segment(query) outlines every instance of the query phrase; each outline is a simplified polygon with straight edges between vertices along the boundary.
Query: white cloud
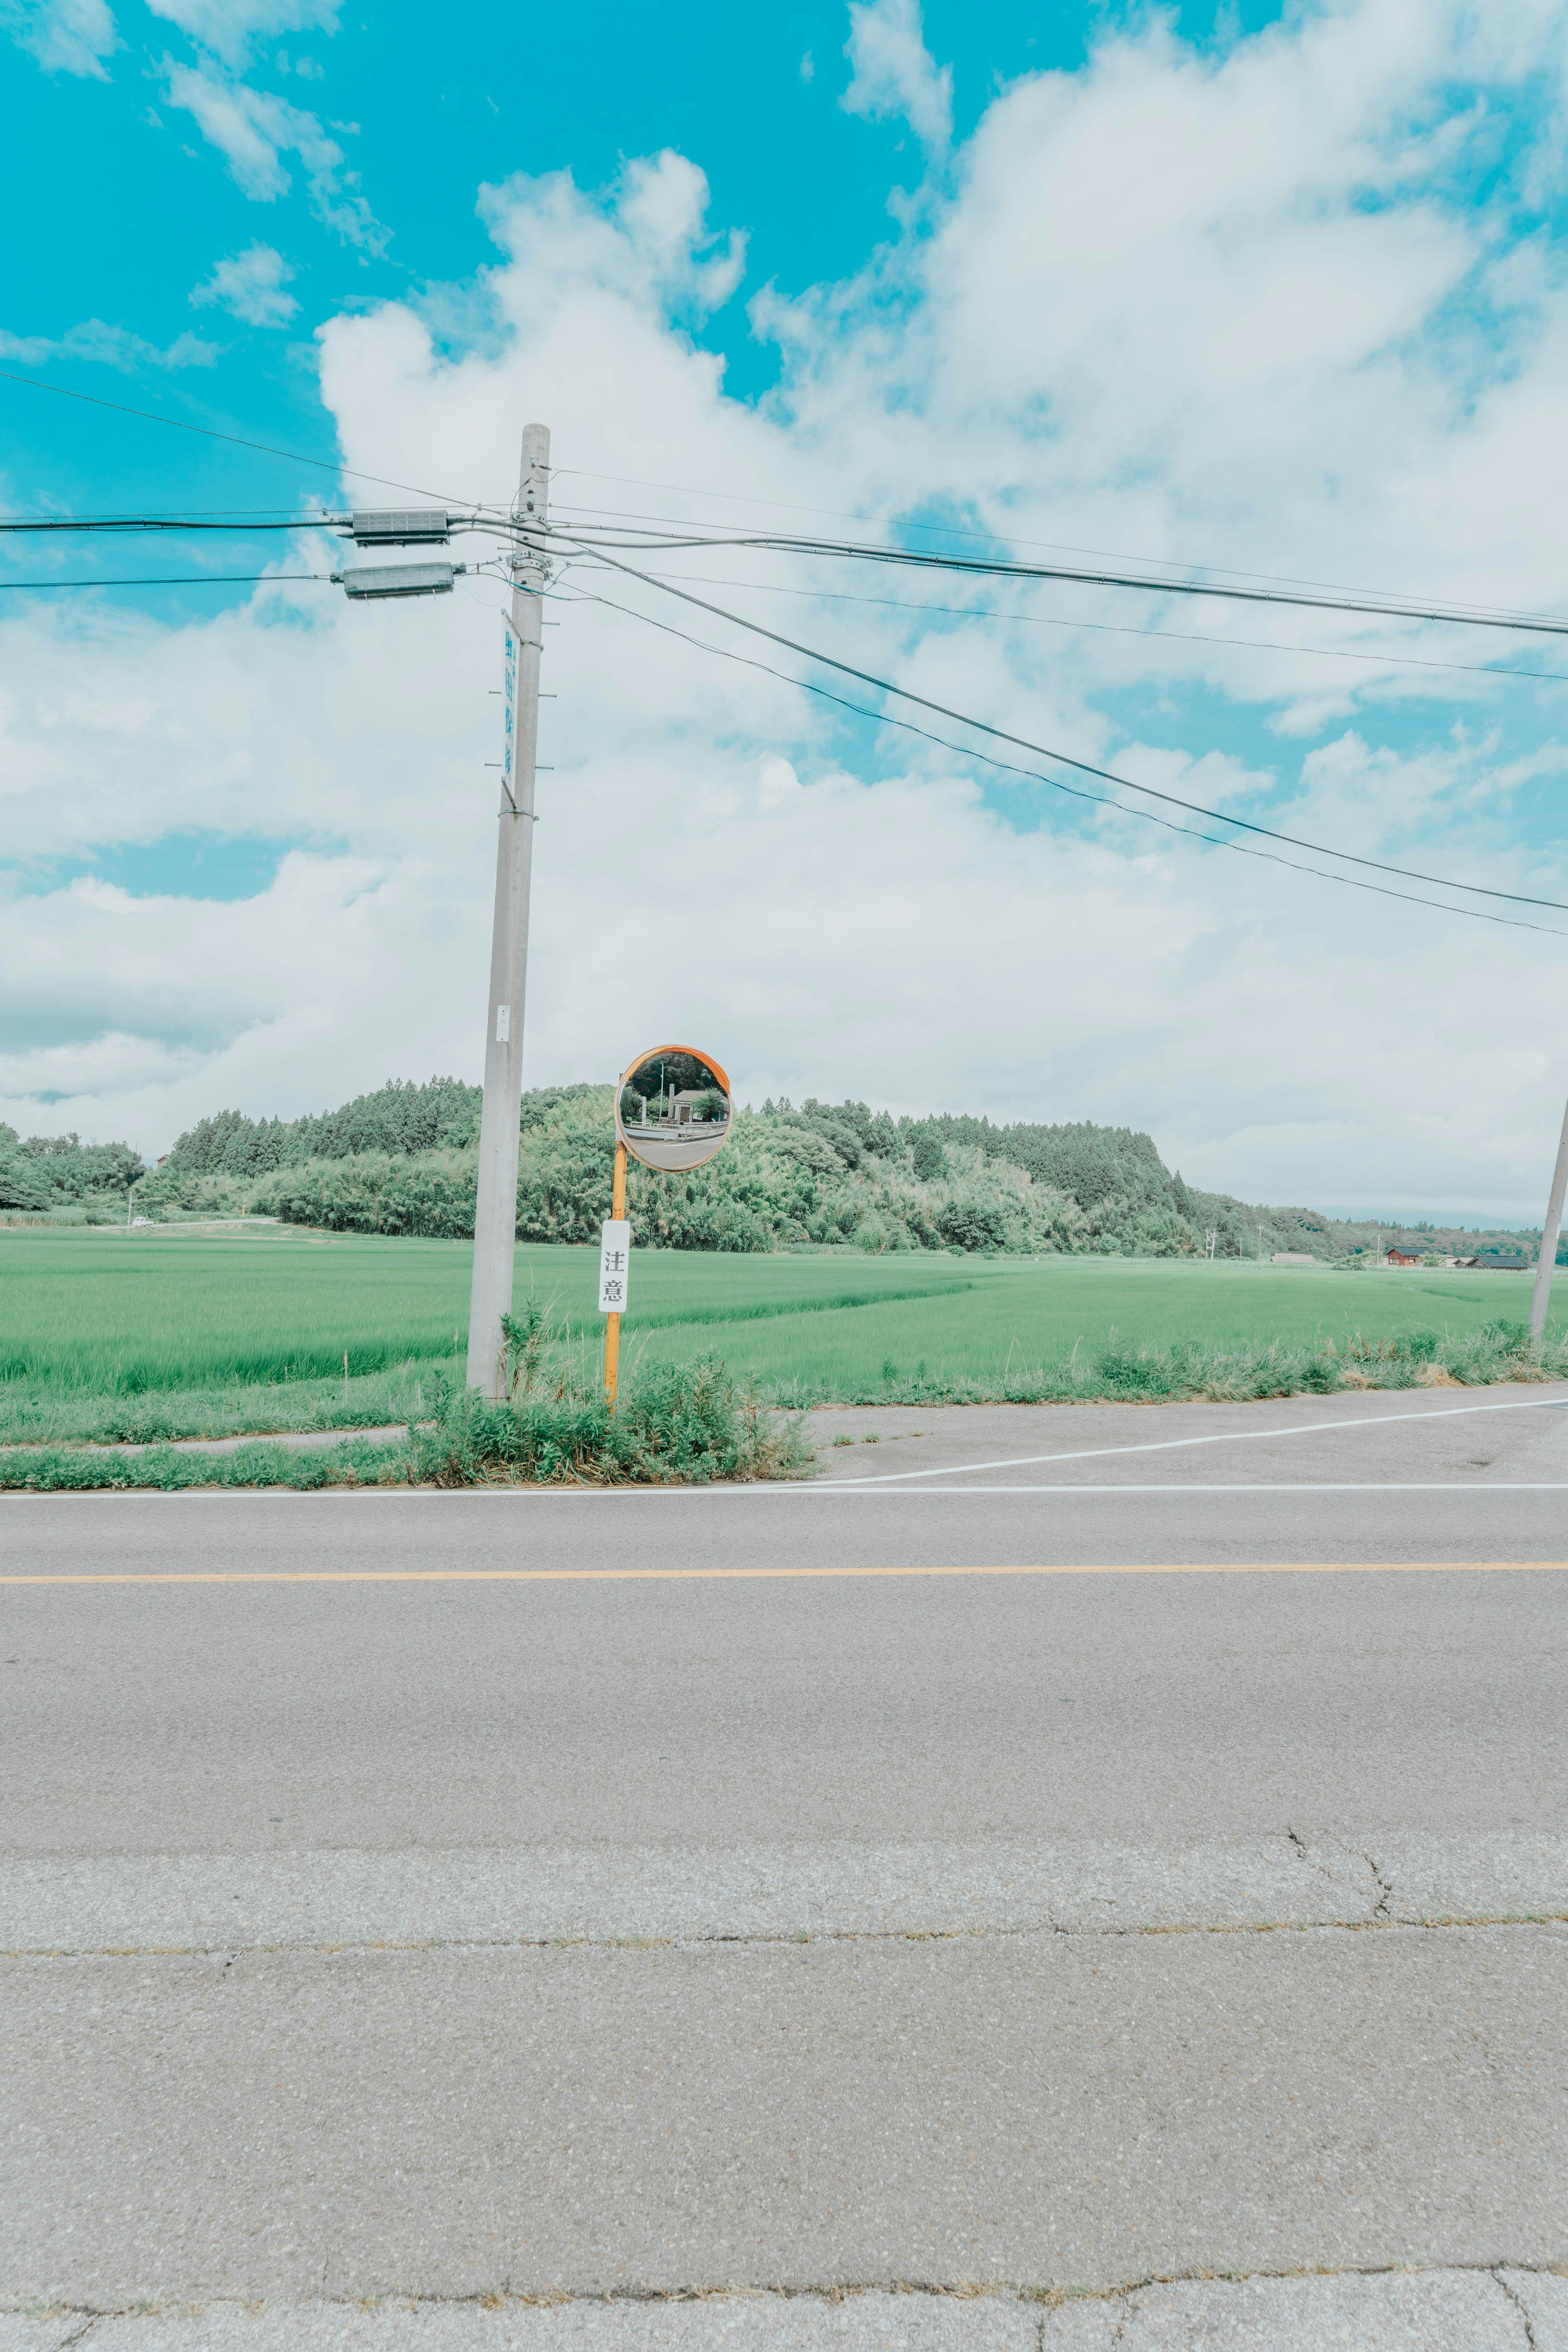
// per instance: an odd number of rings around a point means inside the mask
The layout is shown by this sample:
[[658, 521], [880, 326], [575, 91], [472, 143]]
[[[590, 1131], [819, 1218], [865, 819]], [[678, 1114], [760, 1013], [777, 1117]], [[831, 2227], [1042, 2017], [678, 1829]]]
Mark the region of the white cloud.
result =
[[853, 68], [852, 79], [839, 102], [847, 111], [870, 118], [905, 120], [925, 145], [941, 148], [951, 135], [952, 68], [938, 69], [925, 47], [919, 0], [850, 0], [850, 37], [845, 50]]
[[[1102, 45], [1079, 74], [1031, 76], [996, 98], [921, 225], [854, 282], [757, 310], [785, 347], [782, 388], [755, 405], [734, 401], [689, 323], [734, 282], [697, 166], [672, 154], [631, 165], [605, 202], [558, 175], [485, 192], [496, 267], [431, 302], [332, 320], [321, 332], [322, 385], [348, 464], [463, 499], [507, 497], [526, 417], [554, 423], [555, 501], [822, 528], [825, 515], [914, 516], [1028, 542], [1561, 611], [1566, 559], [1539, 520], [1568, 493], [1559, 390], [1568, 358], [1568, 295], [1560, 247], [1513, 212], [1497, 163], [1506, 136], [1523, 187], [1560, 120], [1563, 5], [1523, 0], [1502, 19], [1447, 0], [1345, 0], [1211, 58], [1152, 28]], [[1256, 1196], [1532, 1207], [1554, 1142], [1563, 1078], [1534, 1016], [1560, 949], [1221, 853], [983, 772], [914, 736], [847, 737], [829, 706], [573, 596], [599, 593], [789, 670], [796, 659], [637, 586], [575, 569], [552, 613], [528, 1024], [530, 1082], [607, 1072], [662, 1028], [707, 1037], [749, 1095], [851, 1092], [890, 1104], [1145, 1124], [1187, 1176]], [[268, 891], [231, 907], [16, 883], [0, 935], [13, 1054], [0, 1118], [165, 1143], [204, 1109], [318, 1108], [388, 1076], [476, 1070], [489, 931], [499, 587], [479, 579], [440, 604], [350, 609], [326, 590], [276, 587], [223, 618], [172, 629], [96, 613], [0, 616], [0, 782], [8, 848], [111, 874], [114, 845], [196, 826], [294, 845]], [[1493, 887], [1568, 898], [1563, 843], [1532, 809], [1562, 761], [1555, 705], [1531, 721], [1525, 690], [1394, 661], [1453, 656], [1451, 634], [1331, 614], [1143, 604], [1104, 590], [942, 582], [723, 550], [658, 562], [723, 583], [697, 593], [1026, 737], [1234, 813]], [[15, 1098], [79, 1087], [46, 1113]], [[759, 503], [683, 499], [671, 482]], [[825, 588], [891, 603], [816, 602]]]
[[169, 103], [191, 114], [206, 139], [224, 155], [236, 183], [251, 201], [272, 202], [288, 191], [291, 181], [281, 159], [284, 152], [297, 153], [307, 174], [312, 212], [346, 242], [375, 255], [384, 251], [390, 234], [374, 217], [359, 190], [359, 173], [345, 168], [344, 152], [314, 116], [272, 93], [259, 91], [211, 65], [180, 66], [163, 59]]
[[686, 158], [668, 151], [626, 164], [606, 210], [584, 201], [566, 173], [532, 180], [523, 173], [501, 186], [480, 189], [479, 213], [514, 264], [512, 279], [497, 281], [495, 289], [510, 318], [516, 311], [510, 285], [524, 280], [558, 300], [572, 288], [596, 286], [644, 315], [658, 303], [681, 317], [704, 316], [731, 298], [744, 268], [745, 236], [732, 228], [721, 241], [707, 229], [708, 183], [704, 174]]
[[275, 249], [258, 241], [243, 251], [217, 262], [211, 278], [193, 289], [189, 299], [195, 307], [217, 304], [246, 322], [259, 326], [283, 326], [298, 312], [299, 301], [285, 290], [286, 281], [294, 274], [291, 268]]
[[61, 72], [107, 80], [105, 62], [119, 44], [113, 16], [105, 0], [0, 0], [0, 26], [48, 72]]
[[146, 0], [152, 13], [175, 24], [202, 47], [234, 66], [242, 63], [255, 43], [282, 31], [320, 30], [330, 35], [337, 30], [340, 0]]
[[223, 348], [191, 333], [183, 333], [163, 350], [124, 327], [94, 319], [78, 324], [58, 338], [22, 337], [0, 330], [0, 353], [33, 366], [57, 358], [109, 365], [125, 373], [134, 373], [150, 367], [165, 370], [214, 365]]

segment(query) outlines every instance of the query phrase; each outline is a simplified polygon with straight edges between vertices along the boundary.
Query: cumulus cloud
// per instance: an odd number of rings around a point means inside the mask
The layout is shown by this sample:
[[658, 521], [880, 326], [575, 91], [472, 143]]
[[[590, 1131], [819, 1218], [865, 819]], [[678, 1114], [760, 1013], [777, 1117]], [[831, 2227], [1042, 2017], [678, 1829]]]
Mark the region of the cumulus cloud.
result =
[[0, 26], [47, 71], [107, 79], [106, 61], [119, 44], [113, 16], [105, 0], [0, 0]]
[[663, 336], [669, 312], [683, 318], [703, 317], [731, 298], [743, 268], [746, 238], [736, 229], [720, 237], [707, 228], [708, 183], [700, 167], [668, 149], [656, 156], [629, 162], [603, 204], [585, 199], [566, 173], [532, 178], [526, 174], [480, 191], [479, 214], [511, 262], [511, 269], [489, 281], [493, 299], [515, 331], [523, 324], [518, 289], [555, 307], [591, 292], [615, 297], [625, 319], [648, 320]]
[[236, 184], [251, 201], [272, 202], [287, 192], [291, 183], [281, 156], [295, 152], [306, 173], [312, 212], [347, 243], [377, 256], [384, 250], [390, 233], [375, 218], [359, 188], [359, 173], [346, 168], [343, 152], [314, 115], [269, 92], [260, 91], [206, 61], [192, 68], [163, 60], [169, 103], [191, 114], [205, 138], [224, 155]]
[[211, 278], [193, 289], [189, 299], [195, 307], [219, 306], [244, 321], [259, 326], [284, 326], [298, 311], [299, 302], [284, 289], [294, 270], [276, 249], [257, 241], [243, 251], [217, 262]]
[[952, 132], [952, 68], [938, 68], [925, 47], [919, 0], [850, 0], [850, 37], [845, 50], [853, 68], [852, 80], [839, 101], [847, 111], [869, 118], [905, 120], [925, 145], [943, 147]]
[[[826, 511], [1011, 541], [1250, 578], [1282, 575], [1562, 610], [1563, 558], [1538, 518], [1565, 487], [1559, 411], [1568, 320], [1561, 251], [1519, 193], [1548, 168], [1567, 9], [1524, 0], [1503, 19], [1441, 0], [1353, 0], [1210, 55], [1185, 48], [1159, 23], [1100, 45], [1079, 73], [1032, 75], [996, 97], [921, 224], [853, 281], [754, 310], [784, 347], [781, 386], [759, 404], [726, 397], [721, 361], [690, 331], [737, 268], [695, 161], [658, 155], [594, 196], [560, 173], [485, 192], [497, 259], [468, 285], [325, 324], [321, 382], [348, 464], [466, 500], [508, 497], [527, 417], [553, 423], [555, 516], [568, 529], [593, 506], [819, 530]], [[1351, 889], [1183, 838], [1053, 793], [1050, 762], [1001, 748], [1028, 776], [986, 771], [952, 724], [903, 709], [958, 748], [853, 719], [770, 673], [803, 675], [879, 709], [877, 695], [581, 559], [563, 569], [551, 609], [526, 1056], [531, 1083], [611, 1071], [660, 1030], [707, 1038], [749, 1095], [852, 1092], [880, 1103], [1146, 1124], [1187, 1176], [1258, 1196], [1531, 1210], [1551, 1155], [1562, 1079], [1533, 1022], [1552, 942]], [[15, 1013], [0, 1118], [39, 1124], [19, 1095], [72, 1087], [49, 1121], [159, 1146], [205, 1109], [316, 1108], [387, 1076], [477, 1070], [489, 937], [500, 586], [480, 576], [438, 604], [350, 609], [327, 590], [278, 584], [236, 613], [169, 629], [108, 613], [0, 615], [0, 793], [17, 870], [0, 929], [0, 985]], [[1491, 656], [1493, 646], [1417, 625], [831, 566], [727, 547], [646, 559], [708, 601], [1031, 740], [1215, 808], [1492, 888], [1564, 898], [1559, 709], [1521, 685], [1412, 664]], [[116, 893], [114, 847], [197, 826], [279, 843], [277, 880], [237, 907]], [[307, 547], [278, 568], [327, 569]]]
[[319, 30], [331, 35], [337, 30], [340, 0], [146, 0], [152, 13], [175, 24], [196, 43], [233, 66], [242, 63], [255, 43], [283, 31]]
[[32, 366], [58, 358], [107, 365], [128, 374], [150, 368], [166, 370], [213, 365], [222, 352], [222, 347], [186, 331], [163, 350], [122, 326], [93, 319], [78, 324], [59, 337], [22, 337], [0, 330], [0, 353]]

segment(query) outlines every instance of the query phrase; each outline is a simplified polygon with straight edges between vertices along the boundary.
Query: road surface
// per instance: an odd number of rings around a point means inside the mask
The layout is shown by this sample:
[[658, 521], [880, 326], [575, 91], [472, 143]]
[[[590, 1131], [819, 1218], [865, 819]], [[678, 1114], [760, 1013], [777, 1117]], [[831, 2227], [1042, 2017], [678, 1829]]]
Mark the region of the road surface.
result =
[[0, 2305], [0, 2347], [524, 2346], [531, 2352], [895, 2346], [1568, 2346], [1568, 1391], [1516, 1388], [1209, 1407], [853, 1411], [816, 1416], [823, 1478], [785, 1491], [7, 1496], [0, 1512], [0, 1944], [5, 1950]]

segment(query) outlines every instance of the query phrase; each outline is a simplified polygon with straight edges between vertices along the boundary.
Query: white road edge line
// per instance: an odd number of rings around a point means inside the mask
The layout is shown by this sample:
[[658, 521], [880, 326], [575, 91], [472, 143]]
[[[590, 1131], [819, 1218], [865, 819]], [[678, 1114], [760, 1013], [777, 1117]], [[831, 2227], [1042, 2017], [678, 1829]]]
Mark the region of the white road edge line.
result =
[[1337, 1419], [1268, 1430], [1242, 1430], [1128, 1445], [1099, 1447], [934, 1469], [883, 1474], [874, 1477], [838, 1481], [839, 1486], [865, 1486], [1026, 1466], [1048, 1463], [1186, 1448], [1226, 1443], [1264, 1440], [1340, 1430], [1352, 1430], [1507, 1411], [1568, 1407], [1568, 1398], [1545, 1397], [1463, 1407], [1367, 1415], [1355, 1420]]
[[[974, 1485], [941, 1486], [931, 1490], [933, 1495], [1147, 1495], [1195, 1496], [1265, 1494], [1363, 1494], [1568, 1492], [1568, 1482], [1447, 1481], [1333, 1482], [1186, 1482], [1094, 1484], [1075, 1482], [1039, 1482], [1029, 1485]], [[870, 1498], [889, 1497], [906, 1491], [901, 1486], [855, 1481], [797, 1486], [790, 1490], [825, 1495], [866, 1491]]]

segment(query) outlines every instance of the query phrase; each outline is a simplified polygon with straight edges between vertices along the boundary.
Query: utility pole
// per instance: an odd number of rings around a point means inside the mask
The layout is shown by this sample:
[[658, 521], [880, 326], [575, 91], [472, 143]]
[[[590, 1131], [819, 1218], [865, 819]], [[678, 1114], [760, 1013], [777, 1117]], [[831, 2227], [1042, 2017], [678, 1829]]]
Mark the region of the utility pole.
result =
[[502, 1322], [512, 1303], [520, 1115], [542, 617], [543, 541], [538, 534], [548, 515], [550, 432], [536, 422], [523, 428], [519, 490], [512, 515], [520, 532], [513, 548], [511, 623], [516, 643], [514, 749], [509, 786], [502, 782], [479, 1163], [467, 1380], [468, 1386], [493, 1399], [504, 1394], [505, 1356]]
[[1566, 1113], [1560, 1139], [1535, 1276], [1530, 1318], [1531, 1332], [1537, 1343], [1543, 1339], [1552, 1276], [1568, 1183], [1568, 1113]]

